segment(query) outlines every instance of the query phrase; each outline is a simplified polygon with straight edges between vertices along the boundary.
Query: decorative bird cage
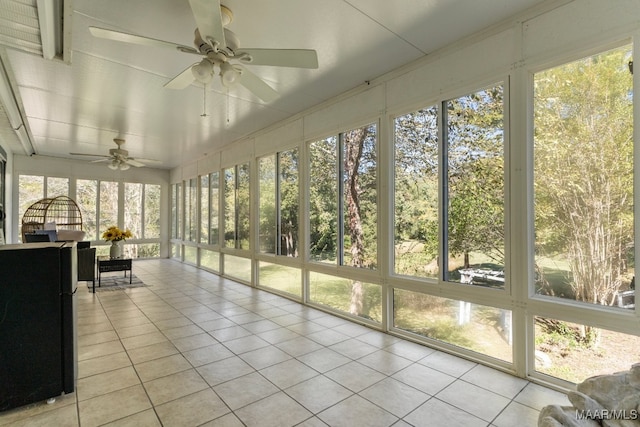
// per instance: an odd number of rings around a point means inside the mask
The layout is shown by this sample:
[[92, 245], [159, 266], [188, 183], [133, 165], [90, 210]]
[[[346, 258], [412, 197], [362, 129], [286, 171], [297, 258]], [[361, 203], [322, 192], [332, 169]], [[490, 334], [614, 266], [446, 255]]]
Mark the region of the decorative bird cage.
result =
[[45, 229], [45, 224], [55, 224], [55, 228], [69, 230], [75, 230], [82, 231], [82, 217], [80, 209], [74, 200], [66, 196], [57, 196], [59, 197], [41, 199], [30, 206], [26, 211], [22, 219], [22, 238], [25, 242], [25, 233], [33, 233], [37, 230]]

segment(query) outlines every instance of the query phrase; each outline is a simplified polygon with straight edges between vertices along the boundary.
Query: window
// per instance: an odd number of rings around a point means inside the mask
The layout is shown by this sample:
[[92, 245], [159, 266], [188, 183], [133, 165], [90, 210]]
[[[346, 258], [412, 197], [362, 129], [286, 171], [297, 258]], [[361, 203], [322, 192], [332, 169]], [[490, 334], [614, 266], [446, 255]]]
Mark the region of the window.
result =
[[437, 278], [438, 274], [438, 223], [439, 219], [438, 210], [438, 151], [438, 110], [436, 105], [395, 118], [394, 123], [394, 174], [394, 273], [402, 275]]
[[291, 150], [260, 159], [259, 164], [260, 206], [260, 252], [294, 257], [298, 256], [298, 170], [298, 150]]
[[213, 245], [218, 245], [219, 233], [219, 172], [214, 172], [209, 175], [209, 231], [209, 243]]
[[196, 242], [197, 218], [198, 220], [197, 211], [197, 182], [196, 178], [192, 178], [185, 182], [185, 229], [184, 231], [185, 235], [184, 239], [187, 241]]
[[605, 306], [616, 306], [619, 293], [634, 289], [634, 189], [632, 77], [627, 64], [633, 48], [628, 45], [537, 73], [534, 77], [534, 173], [536, 293], [543, 295]]
[[116, 182], [101, 181], [99, 184], [99, 219], [98, 234], [99, 234], [111, 226], [118, 225], [118, 183]]
[[101, 237], [98, 232], [97, 218], [98, 206], [98, 180], [82, 180], [80, 179], [76, 181], [76, 200], [81, 212], [83, 220], [83, 228], [86, 234], [86, 240], [99, 240]]
[[224, 207], [225, 217], [225, 246], [231, 248], [249, 250], [250, 213], [249, 174], [249, 163], [245, 164], [239, 165], [224, 170], [225, 178], [224, 190], [225, 203]]
[[218, 245], [218, 221], [219, 185], [219, 172], [214, 172], [200, 177], [200, 212], [201, 216], [200, 227], [200, 243], [214, 245]]
[[181, 239], [181, 183], [176, 183], [171, 186], [171, 238], [176, 239]]
[[309, 144], [310, 166], [310, 259], [315, 261], [335, 263], [346, 266], [375, 269], [377, 265], [377, 173], [376, 127], [374, 124], [341, 133], [338, 137], [332, 137]]
[[446, 235], [445, 280], [504, 289], [504, 230], [505, 226], [504, 211], [505, 188], [504, 183], [504, 110], [502, 85], [496, 85], [443, 103], [444, 138], [446, 154]]

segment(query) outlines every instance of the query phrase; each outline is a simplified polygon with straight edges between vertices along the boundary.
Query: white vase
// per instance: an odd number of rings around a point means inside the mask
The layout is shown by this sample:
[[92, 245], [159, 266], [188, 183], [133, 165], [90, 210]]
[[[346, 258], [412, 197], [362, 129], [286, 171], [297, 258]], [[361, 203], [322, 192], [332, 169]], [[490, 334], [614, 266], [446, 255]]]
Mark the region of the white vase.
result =
[[122, 257], [123, 245], [124, 241], [120, 240], [122, 241], [112, 241], [112, 244], [110, 248], [110, 258], [115, 259], [121, 258]]

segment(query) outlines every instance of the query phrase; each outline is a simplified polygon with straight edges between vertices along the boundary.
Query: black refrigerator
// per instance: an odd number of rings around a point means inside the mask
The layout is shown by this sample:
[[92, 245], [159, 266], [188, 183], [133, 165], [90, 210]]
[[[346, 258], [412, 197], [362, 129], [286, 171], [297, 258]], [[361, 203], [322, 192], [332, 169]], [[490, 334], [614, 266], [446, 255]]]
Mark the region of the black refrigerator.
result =
[[32, 243], [0, 246], [0, 411], [50, 399], [74, 391], [77, 377], [76, 297], [77, 283], [77, 251], [75, 242], [52, 242], [48, 243]]

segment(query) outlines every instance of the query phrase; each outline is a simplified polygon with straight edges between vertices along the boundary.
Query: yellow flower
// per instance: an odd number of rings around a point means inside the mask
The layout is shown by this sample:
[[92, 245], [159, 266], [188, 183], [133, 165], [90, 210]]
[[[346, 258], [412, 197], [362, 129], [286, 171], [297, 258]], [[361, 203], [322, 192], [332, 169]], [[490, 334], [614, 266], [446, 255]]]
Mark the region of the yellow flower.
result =
[[131, 231], [127, 229], [123, 231], [116, 226], [111, 226], [102, 234], [102, 238], [107, 241], [116, 241], [125, 240], [132, 237]]

